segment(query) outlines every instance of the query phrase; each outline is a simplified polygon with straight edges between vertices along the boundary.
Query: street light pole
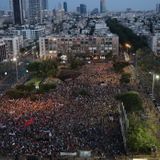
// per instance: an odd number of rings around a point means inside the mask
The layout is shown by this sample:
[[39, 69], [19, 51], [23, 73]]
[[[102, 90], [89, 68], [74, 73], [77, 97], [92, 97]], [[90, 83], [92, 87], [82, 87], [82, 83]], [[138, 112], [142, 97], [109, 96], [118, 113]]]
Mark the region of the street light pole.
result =
[[153, 74], [152, 77], [153, 77], [152, 82], [152, 97], [154, 97], [154, 93], [155, 81], [155, 74]]
[[14, 63], [15, 61], [16, 69], [16, 81], [18, 81], [18, 67], [17, 58], [13, 58]]
[[135, 71], [136, 77], [138, 74], [138, 62], [137, 53], [134, 53], [133, 55], [134, 57], [134, 61]]
[[136, 64], [135, 65], [137, 71], [138, 68], [138, 61], [137, 54], [135, 54]]
[[18, 65], [16, 60], [16, 79], [18, 82]]
[[130, 44], [126, 43], [125, 46], [127, 48], [127, 52], [129, 55], [129, 50], [132, 46]]
[[151, 73], [149, 74], [152, 74], [153, 77], [152, 82], [152, 96], [154, 99], [154, 92], [155, 84], [155, 80], [159, 80], [160, 78], [160, 76], [154, 73], [149, 72]]

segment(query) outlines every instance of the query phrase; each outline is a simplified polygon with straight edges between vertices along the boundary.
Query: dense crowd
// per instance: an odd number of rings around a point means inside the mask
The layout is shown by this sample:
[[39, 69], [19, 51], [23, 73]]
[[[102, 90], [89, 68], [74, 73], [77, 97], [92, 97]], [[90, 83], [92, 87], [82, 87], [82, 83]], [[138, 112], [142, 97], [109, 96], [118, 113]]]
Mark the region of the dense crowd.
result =
[[122, 138], [120, 129], [118, 108], [119, 102], [115, 101], [115, 96], [118, 92], [119, 80], [119, 76], [112, 71], [112, 63], [102, 64], [86, 65], [80, 70], [81, 74], [79, 77], [73, 80], [66, 81], [57, 85], [56, 89], [44, 95], [37, 95], [37, 99], [33, 101], [32, 99], [28, 98], [25, 99], [11, 100], [4, 96], [0, 103], [0, 152], [13, 155], [18, 154], [29, 154], [43, 156], [51, 155], [58, 156], [60, 152], [74, 152], [80, 150], [92, 151], [92, 154], [100, 156], [105, 155], [119, 155], [124, 153]]

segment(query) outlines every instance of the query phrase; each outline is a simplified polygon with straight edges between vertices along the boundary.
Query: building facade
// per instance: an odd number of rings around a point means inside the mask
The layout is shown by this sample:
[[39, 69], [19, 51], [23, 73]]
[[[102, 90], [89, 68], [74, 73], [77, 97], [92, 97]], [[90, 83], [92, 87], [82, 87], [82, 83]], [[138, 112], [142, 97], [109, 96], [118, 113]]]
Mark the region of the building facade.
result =
[[160, 3], [158, 4], [156, 4], [156, 13], [160, 13]]
[[7, 59], [6, 45], [5, 45], [4, 41], [0, 39], [0, 62], [1, 62], [6, 59]]
[[24, 19], [28, 19], [29, 15], [29, 5], [28, 0], [22, 0], [23, 4], [23, 13]]
[[48, 10], [48, 0], [41, 0], [41, 6], [42, 8], [40, 9], [44, 10]]
[[6, 47], [6, 52], [8, 56], [8, 58], [12, 58], [18, 56], [20, 52], [20, 48], [24, 47], [23, 46], [23, 37], [21, 36], [9, 36], [7, 37], [8, 36], [1, 38], [4, 40]]
[[150, 37], [149, 42], [150, 47], [154, 53], [155, 54], [159, 56], [160, 56], [160, 33], [158, 33]]
[[106, 0], [100, 0], [100, 13], [105, 13], [106, 11]]
[[14, 20], [14, 24], [18, 25], [22, 25], [24, 21], [23, 12], [23, 4], [22, 0], [13, 0], [12, 5], [13, 3], [13, 10]]
[[86, 15], [87, 13], [87, 6], [84, 4], [80, 4], [80, 14], [82, 15]]
[[80, 14], [80, 7], [79, 5], [76, 9], [77, 13]]
[[119, 54], [119, 38], [117, 35], [109, 34], [108, 35], [103, 37], [89, 36], [80, 36], [82, 37], [76, 36], [73, 37], [69, 36], [62, 37], [56, 36], [52, 36], [40, 37], [39, 42], [40, 52], [40, 56], [43, 57], [49, 56], [50, 57], [54, 56], [54, 54], [58, 54], [59, 53], [63, 54], [72, 53], [76, 54], [77, 53], [81, 53], [93, 56], [94, 55], [105, 55], [109, 53], [113, 53], [113, 55], [115, 55]]
[[37, 40], [40, 38], [38, 37], [40, 37], [44, 35], [45, 35], [45, 27], [43, 26], [39, 26], [33, 27], [21, 26], [23, 27], [13, 29], [12, 33], [19, 36], [23, 36], [23, 39], [34, 40], [32, 41]]
[[41, 0], [29, 0], [29, 20], [30, 24], [38, 24], [42, 22], [41, 11]]

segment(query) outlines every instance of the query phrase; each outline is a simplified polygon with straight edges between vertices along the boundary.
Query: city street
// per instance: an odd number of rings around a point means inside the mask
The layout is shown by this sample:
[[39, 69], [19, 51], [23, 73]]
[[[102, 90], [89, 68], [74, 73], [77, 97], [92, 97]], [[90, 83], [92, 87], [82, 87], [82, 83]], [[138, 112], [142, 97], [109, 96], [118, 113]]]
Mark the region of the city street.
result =
[[[18, 63], [18, 67], [17, 65], [18, 71], [18, 83], [23, 83], [24, 79], [27, 75], [26, 68], [29, 62], [30, 62], [36, 59], [37, 58], [36, 56], [32, 54], [31, 50], [28, 50], [24, 56], [19, 59], [17, 63]], [[17, 83], [16, 72], [16, 65], [14, 65], [12, 69], [7, 73], [8, 74], [3, 76], [5, 77], [1, 80], [0, 81], [0, 95], [2, 95], [9, 89]]]
[[[16, 68], [14, 72], [13, 70], [13, 72], [9, 73], [8, 74], [4, 79], [0, 81], [0, 95], [2, 95], [9, 89], [17, 83], [16, 72]], [[24, 78], [27, 74], [26, 69], [27, 63], [22, 62], [18, 64], [21, 64], [19, 65], [18, 66], [18, 81], [19, 79], [18, 83], [21, 83], [22, 79], [23, 81], [23, 76]]]

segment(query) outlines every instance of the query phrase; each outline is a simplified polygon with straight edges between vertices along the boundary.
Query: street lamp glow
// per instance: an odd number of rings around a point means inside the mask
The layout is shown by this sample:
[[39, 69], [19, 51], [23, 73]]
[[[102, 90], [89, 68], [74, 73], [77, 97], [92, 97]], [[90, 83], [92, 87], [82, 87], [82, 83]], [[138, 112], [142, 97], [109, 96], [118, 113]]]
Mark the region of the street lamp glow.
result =
[[156, 75], [155, 77], [158, 81], [160, 78], [160, 76], [158, 75]]
[[40, 88], [38, 84], [36, 84], [35, 87], [36, 90], [39, 90]]
[[149, 74], [151, 74], [153, 78], [152, 83], [152, 96], [154, 99], [154, 91], [155, 85], [155, 81], [160, 79], [160, 75], [156, 74], [153, 72], [149, 72]]
[[125, 46], [130, 49], [131, 47], [131, 45], [127, 43], [126, 42]]
[[6, 72], [3, 74], [6, 76], [9, 74]]
[[26, 70], [26, 74], [27, 73], [30, 71]]
[[17, 60], [16, 56], [15, 58], [14, 56], [13, 61], [16, 62]]

